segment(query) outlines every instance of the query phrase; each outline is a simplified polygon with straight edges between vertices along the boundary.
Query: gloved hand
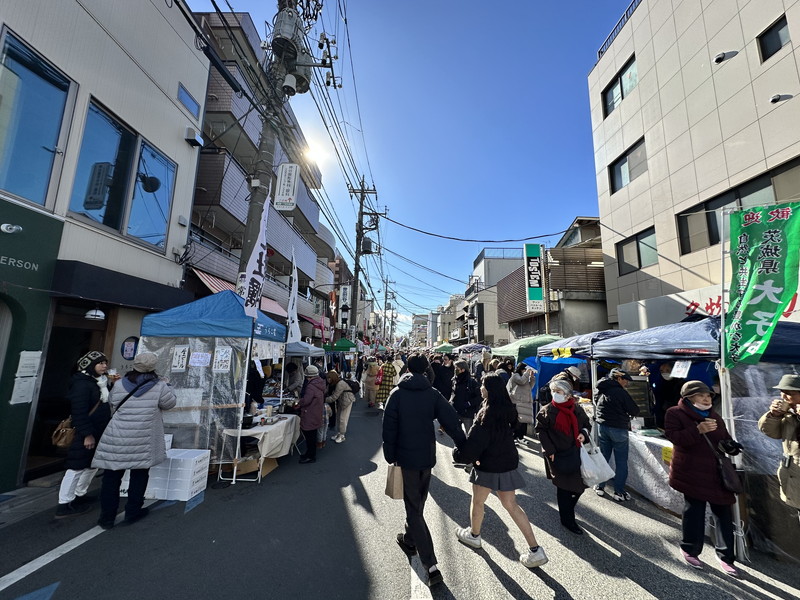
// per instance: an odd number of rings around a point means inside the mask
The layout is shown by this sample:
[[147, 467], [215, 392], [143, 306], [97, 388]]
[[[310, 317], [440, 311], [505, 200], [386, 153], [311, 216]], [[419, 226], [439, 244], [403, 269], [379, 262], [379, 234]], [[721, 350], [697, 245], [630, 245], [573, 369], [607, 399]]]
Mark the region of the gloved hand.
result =
[[718, 444], [718, 448], [720, 451], [732, 456], [740, 454], [743, 449], [743, 447], [740, 443], [735, 440], [731, 439], [723, 439]]

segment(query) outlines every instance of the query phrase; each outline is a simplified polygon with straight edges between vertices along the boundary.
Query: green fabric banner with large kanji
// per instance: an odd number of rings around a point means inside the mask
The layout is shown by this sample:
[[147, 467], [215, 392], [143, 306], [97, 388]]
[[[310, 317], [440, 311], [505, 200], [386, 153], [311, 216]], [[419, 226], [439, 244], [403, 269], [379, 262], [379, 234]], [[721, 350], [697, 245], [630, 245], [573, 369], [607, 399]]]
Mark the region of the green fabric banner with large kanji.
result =
[[798, 277], [798, 255], [800, 251], [800, 203], [783, 203], [779, 205], [751, 208], [734, 212], [730, 215], [730, 241], [733, 270], [730, 289], [730, 301], [727, 313], [724, 339], [725, 347], [725, 366], [730, 368], [740, 363], [751, 364], [757, 363], [767, 346], [778, 320], [797, 289]]

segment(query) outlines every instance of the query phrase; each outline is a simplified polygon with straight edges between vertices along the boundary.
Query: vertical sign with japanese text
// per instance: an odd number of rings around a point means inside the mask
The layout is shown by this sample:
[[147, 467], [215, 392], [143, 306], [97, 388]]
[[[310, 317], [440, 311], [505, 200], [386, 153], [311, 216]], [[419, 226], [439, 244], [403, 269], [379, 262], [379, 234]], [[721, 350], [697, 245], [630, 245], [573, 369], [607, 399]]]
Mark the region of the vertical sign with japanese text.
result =
[[299, 165], [292, 163], [283, 163], [279, 165], [277, 172], [277, 182], [274, 205], [276, 210], [281, 211], [292, 211], [296, 205], [299, 175]]
[[255, 319], [261, 300], [263, 283], [266, 273], [268, 257], [267, 253], [266, 230], [269, 211], [266, 204], [263, 208], [258, 236], [252, 252], [248, 260], [246, 272], [239, 273], [237, 284], [237, 294], [244, 298], [244, 308], [247, 315]]
[[729, 368], [739, 363], [756, 364], [765, 350], [781, 314], [796, 292], [798, 280], [798, 251], [800, 240], [800, 203], [783, 203], [777, 206], [755, 207], [731, 213], [730, 245], [733, 270], [730, 291], [730, 302], [725, 334], [725, 366]]
[[543, 291], [543, 275], [542, 252], [542, 246], [538, 244], [524, 244], [524, 251], [526, 287], [527, 311], [541, 313], [545, 312], [545, 307]]

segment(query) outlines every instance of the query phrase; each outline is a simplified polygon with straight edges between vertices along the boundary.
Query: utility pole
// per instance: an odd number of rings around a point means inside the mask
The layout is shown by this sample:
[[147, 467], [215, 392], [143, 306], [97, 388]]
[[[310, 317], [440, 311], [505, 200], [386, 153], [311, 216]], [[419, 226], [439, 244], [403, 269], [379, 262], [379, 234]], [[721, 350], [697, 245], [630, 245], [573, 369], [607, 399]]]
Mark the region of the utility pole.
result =
[[363, 222], [365, 212], [364, 207], [367, 194], [377, 194], [375, 187], [367, 189], [365, 186], [364, 176], [362, 175], [359, 189], [355, 189], [349, 186], [350, 193], [355, 195], [358, 194], [359, 202], [359, 208], [356, 226], [356, 242], [354, 264], [354, 280], [351, 298], [353, 319], [352, 323], [359, 326], [358, 314], [360, 299], [360, 276], [361, 270], [360, 261], [365, 228]]
[[384, 295], [382, 328], [382, 334], [384, 341], [386, 341], [387, 327], [386, 328], [387, 322], [386, 314], [389, 298], [394, 299], [394, 293], [389, 291], [389, 284], [393, 284], [397, 282], [386, 280], [384, 280]]

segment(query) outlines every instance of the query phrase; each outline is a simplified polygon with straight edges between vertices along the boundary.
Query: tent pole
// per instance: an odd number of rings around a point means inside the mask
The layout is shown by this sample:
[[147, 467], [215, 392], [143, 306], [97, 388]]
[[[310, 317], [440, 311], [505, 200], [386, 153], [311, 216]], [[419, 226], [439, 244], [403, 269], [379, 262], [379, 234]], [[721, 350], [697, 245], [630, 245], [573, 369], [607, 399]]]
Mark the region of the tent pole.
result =
[[593, 443], [596, 447], [598, 444], [598, 435], [596, 419], [597, 409], [596, 390], [597, 392], [597, 361], [592, 357], [589, 361], [590, 367], [592, 392], [591, 390], [593, 409], [593, 425], [591, 429], [591, 435]]
[[246, 356], [246, 360], [243, 371], [245, 380], [240, 393], [241, 405], [239, 412], [238, 425], [238, 432], [235, 445], [234, 463], [233, 472], [232, 485], [235, 485], [237, 476], [239, 459], [241, 458], [241, 446], [242, 428], [244, 412], [246, 400], [246, 381], [249, 364], [252, 359], [252, 351], [255, 323], [255, 319], [253, 319], [250, 337], [248, 341]]

